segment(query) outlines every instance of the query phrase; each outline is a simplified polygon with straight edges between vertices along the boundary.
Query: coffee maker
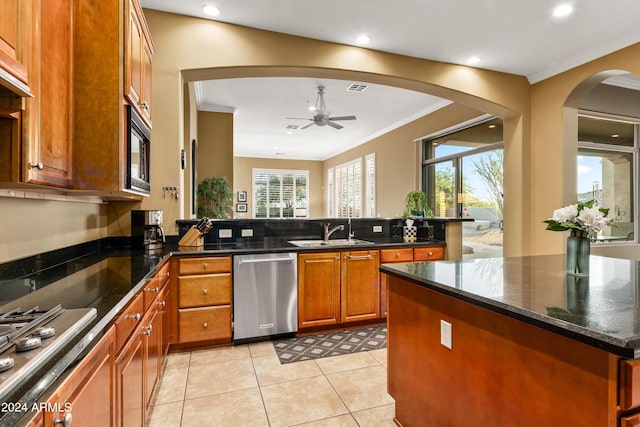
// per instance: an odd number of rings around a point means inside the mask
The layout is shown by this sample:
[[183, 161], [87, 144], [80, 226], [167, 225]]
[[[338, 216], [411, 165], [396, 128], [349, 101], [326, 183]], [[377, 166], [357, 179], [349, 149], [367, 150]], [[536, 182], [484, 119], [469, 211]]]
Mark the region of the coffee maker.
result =
[[162, 210], [131, 210], [131, 239], [132, 247], [139, 248], [144, 248], [146, 252], [155, 253], [162, 251], [162, 244], [165, 240], [164, 232], [161, 226], [162, 222], [163, 214]]

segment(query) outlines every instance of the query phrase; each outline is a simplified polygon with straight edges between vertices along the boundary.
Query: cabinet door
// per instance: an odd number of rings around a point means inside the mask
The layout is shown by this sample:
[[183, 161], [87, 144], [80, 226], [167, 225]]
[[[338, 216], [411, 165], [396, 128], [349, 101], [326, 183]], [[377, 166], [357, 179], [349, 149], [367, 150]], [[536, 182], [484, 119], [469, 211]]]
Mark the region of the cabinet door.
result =
[[336, 324], [340, 323], [340, 252], [330, 252], [328, 253], [311, 253], [298, 255], [298, 323], [299, 329]]
[[128, 0], [128, 27], [126, 31], [125, 64], [125, 94], [135, 109], [150, 126], [151, 124], [151, 90], [152, 56], [153, 52], [145, 21], [137, 0]]
[[144, 376], [145, 380], [144, 394], [145, 412], [151, 402], [152, 395], [160, 375], [162, 359], [162, 318], [157, 307], [152, 307], [145, 317], [144, 326], [142, 331], [143, 335], [143, 340], [145, 347], [145, 361], [144, 366], [145, 372]]
[[[382, 264], [389, 263], [412, 262], [414, 258], [414, 251], [411, 247], [406, 248], [382, 249], [380, 251], [380, 263]], [[380, 312], [382, 317], [387, 317], [387, 294], [388, 286], [387, 282], [388, 278], [387, 274], [380, 273]]]
[[380, 297], [379, 262], [379, 251], [368, 251], [342, 252], [341, 297], [341, 319], [343, 323], [372, 319], [380, 317]]
[[425, 261], [444, 260], [444, 247], [415, 247], [414, 250], [414, 261]]
[[170, 345], [170, 325], [171, 319], [170, 294], [170, 286], [166, 285], [159, 295], [157, 303], [162, 326], [161, 349], [160, 372], [162, 372], [162, 368]]
[[144, 413], [145, 408], [144, 401], [144, 347], [142, 331], [142, 327], [138, 327], [121, 352], [115, 362], [116, 386], [116, 426], [121, 427], [139, 427], [143, 425]]
[[0, 80], [7, 81], [17, 80], [18, 84], [28, 85], [26, 57], [29, 51], [28, 44], [31, 28], [31, 6], [29, 0], [3, 0], [0, 4], [0, 73], [4, 75]]
[[52, 1], [34, 0], [34, 12], [39, 22], [34, 31], [33, 63], [37, 65], [38, 73], [32, 73], [34, 97], [26, 99], [27, 130], [26, 134], [28, 150], [22, 162], [24, 182], [68, 188], [72, 187], [73, 99], [72, 34], [73, 0]]
[[47, 403], [48, 411], [44, 413], [44, 427], [60, 426], [65, 417], [72, 417], [73, 425], [98, 427], [102, 426], [106, 427], [113, 426], [115, 422], [115, 416], [113, 403], [115, 387], [111, 369], [114, 361], [115, 351], [115, 330], [113, 326], [65, 380]]
[[639, 427], [640, 425], [640, 414], [636, 413], [636, 414], [624, 416], [620, 418], [620, 427]]

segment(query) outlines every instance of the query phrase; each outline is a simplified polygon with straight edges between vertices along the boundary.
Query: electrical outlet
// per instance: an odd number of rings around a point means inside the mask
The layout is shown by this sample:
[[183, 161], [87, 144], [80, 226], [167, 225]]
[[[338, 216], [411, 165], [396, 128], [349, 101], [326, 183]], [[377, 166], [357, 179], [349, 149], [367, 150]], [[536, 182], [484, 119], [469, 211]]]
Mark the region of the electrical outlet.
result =
[[232, 230], [230, 229], [220, 229], [219, 232], [219, 238], [231, 238], [232, 236]]
[[252, 237], [253, 235], [253, 229], [242, 229], [241, 232], [241, 237]]
[[373, 228], [373, 232], [376, 233], [382, 233], [383, 229], [384, 228], [380, 225], [374, 225]]
[[446, 347], [450, 349], [452, 349], [452, 327], [451, 323], [450, 323], [443, 320], [440, 321], [441, 337], [441, 344]]

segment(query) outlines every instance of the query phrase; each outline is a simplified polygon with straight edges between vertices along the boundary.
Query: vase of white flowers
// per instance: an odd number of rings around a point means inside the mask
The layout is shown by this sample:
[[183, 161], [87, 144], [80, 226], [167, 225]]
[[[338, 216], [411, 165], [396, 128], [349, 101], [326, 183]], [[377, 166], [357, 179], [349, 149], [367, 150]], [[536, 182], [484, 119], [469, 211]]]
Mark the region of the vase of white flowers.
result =
[[590, 200], [561, 208], [554, 211], [552, 218], [544, 221], [547, 225], [547, 230], [556, 231], [571, 231], [567, 239], [566, 264], [567, 274], [578, 276], [589, 276], [589, 262], [591, 238], [594, 238], [599, 231], [605, 226], [614, 224], [608, 216], [609, 209], [597, 205], [594, 200]]

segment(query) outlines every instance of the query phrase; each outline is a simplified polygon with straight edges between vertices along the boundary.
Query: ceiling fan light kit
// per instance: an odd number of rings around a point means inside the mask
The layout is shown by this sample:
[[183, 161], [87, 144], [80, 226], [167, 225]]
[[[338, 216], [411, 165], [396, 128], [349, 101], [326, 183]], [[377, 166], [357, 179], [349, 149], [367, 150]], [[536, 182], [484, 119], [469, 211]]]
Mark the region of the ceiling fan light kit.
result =
[[322, 85], [318, 85], [318, 93], [314, 111], [316, 112], [312, 118], [288, 118], [286, 119], [305, 120], [310, 120], [310, 123], [300, 128], [301, 129], [306, 129], [313, 125], [322, 126], [328, 125], [338, 130], [344, 127], [334, 121], [355, 120], [357, 118], [353, 115], [347, 116], [331, 117], [331, 113], [327, 110], [324, 98], [324, 91], [325, 87]]

